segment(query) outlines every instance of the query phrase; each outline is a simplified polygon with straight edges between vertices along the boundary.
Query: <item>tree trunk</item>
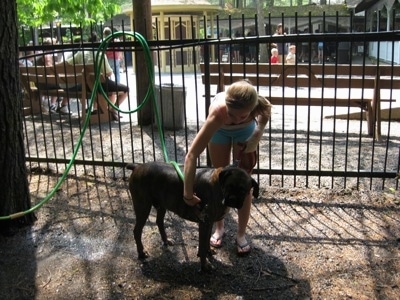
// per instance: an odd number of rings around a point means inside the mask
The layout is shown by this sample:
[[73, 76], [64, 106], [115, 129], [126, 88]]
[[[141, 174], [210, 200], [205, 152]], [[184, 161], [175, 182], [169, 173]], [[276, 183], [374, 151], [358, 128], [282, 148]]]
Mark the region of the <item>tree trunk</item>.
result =
[[236, 8], [241, 9], [245, 8], [244, 7], [244, 5], [243, 0], [236, 0], [236, 4], [237, 2], [236, 7]]
[[[265, 35], [265, 20], [263, 3], [260, 2], [262, 1], [257, 1], [257, 17], [258, 29], [257, 27], [258, 32], [258, 36], [261, 36]], [[261, 43], [260, 45], [259, 43], [259, 48], [260, 62], [264, 63], [269, 61], [268, 60], [268, 51], [267, 44], [265, 43]]]
[[269, 7], [273, 7], [274, 5], [274, 0], [266, 0], [266, 6]]
[[[152, 23], [151, 0], [133, 0], [134, 20], [134, 30], [139, 33], [148, 40], [152, 40]], [[143, 51], [135, 51], [136, 61], [136, 74], [140, 74], [140, 76], [136, 76], [137, 92], [137, 98], [138, 105], [144, 101], [148, 88], [151, 83], [148, 78], [148, 71]], [[138, 121], [139, 125], [150, 125], [153, 119], [152, 114], [152, 106], [150, 100], [138, 113]]]
[[0, 129], [0, 211], [0, 217], [7, 219], [5, 220], [0, 220], [0, 233], [8, 233], [18, 225], [27, 225], [32, 224], [35, 219], [35, 215], [29, 214], [15, 219], [7, 218], [11, 215], [26, 210], [30, 208], [30, 196], [27, 178], [25, 155], [23, 138], [22, 107], [18, 75], [18, 46], [17, 41], [18, 33], [17, 29], [16, 4], [16, 0], [2, 0], [0, 3], [0, 26], [3, 30], [0, 31]]

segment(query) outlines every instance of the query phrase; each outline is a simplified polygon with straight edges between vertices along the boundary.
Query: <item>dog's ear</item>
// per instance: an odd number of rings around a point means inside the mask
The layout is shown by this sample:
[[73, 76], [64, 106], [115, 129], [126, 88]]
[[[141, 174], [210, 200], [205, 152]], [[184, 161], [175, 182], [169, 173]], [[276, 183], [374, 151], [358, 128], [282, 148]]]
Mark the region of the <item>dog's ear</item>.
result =
[[137, 166], [137, 164], [133, 163], [128, 163], [126, 166], [126, 168], [133, 171]]
[[252, 178], [253, 195], [253, 196], [256, 200], [259, 196], [259, 186], [258, 182], [254, 179]]
[[219, 174], [219, 179], [218, 177], [220, 185], [222, 186], [224, 185], [227, 178], [232, 174], [232, 170], [229, 168], [224, 168], [224, 170], [223, 168]]

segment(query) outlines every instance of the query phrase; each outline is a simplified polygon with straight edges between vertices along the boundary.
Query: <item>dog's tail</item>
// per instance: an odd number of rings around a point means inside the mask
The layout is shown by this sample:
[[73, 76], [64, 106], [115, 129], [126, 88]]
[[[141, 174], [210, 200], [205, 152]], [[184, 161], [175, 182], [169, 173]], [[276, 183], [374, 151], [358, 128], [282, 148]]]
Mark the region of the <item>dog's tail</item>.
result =
[[128, 163], [126, 166], [126, 168], [133, 171], [137, 166], [137, 164], [133, 163]]
[[253, 193], [252, 193], [254, 198], [257, 199], [259, 196], [259, 185], [257, 181], [252, 178], [252, 181]]

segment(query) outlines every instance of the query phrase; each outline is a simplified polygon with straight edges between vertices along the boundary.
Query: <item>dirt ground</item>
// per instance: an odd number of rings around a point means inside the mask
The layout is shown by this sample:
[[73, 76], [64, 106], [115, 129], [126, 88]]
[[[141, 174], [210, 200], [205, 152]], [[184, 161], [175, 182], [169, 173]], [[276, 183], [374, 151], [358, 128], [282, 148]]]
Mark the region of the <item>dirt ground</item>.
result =
[[[400, 192], [387, 190], [379, 192], [369, 191], [269, 187], [264, 178], [260, 180], [261, 196], [254, 201], [247, 233], [253, 247], [250, 256], [238, 257], [235, 251], [236, 212], [232, 210], [226, 218], [226, 235], [221, 248], [217, 250], [211, 261], [217, 269], [209, 275], [199, 272], [200, 265], [197, 256], [197, 225], [180, 219], [171, 213], [166, 216], [167, 231], [175, 242], [174, 246], [163, 247], [156, 226], [153, 211], [144, 232], [143, 240], [150, 257], [144, 262], [137, 259], [136, 246], [133, 237], [134, 215], [126, 181], [87, 177], [74, 178], [69, 177], [52, 199], [36, 212], [37, 222], [30, 228], [25, 228], [12, 237], [0, 237], [0, 299], [288, 299], [400, 299]], [[55, 185], [57, 177], [37, 174], [29, 177], [33, 203], [43, 199]]]

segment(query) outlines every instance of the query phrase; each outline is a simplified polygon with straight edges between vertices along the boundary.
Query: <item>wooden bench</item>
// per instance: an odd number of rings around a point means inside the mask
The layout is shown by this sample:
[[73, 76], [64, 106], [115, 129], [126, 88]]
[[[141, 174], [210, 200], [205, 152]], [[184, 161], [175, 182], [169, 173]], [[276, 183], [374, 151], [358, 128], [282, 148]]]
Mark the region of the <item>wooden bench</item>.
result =
[[[36, 66], [28, 67], [20, 66], [20, 81], [24, 91], [23, 108], [24, 115], [35, 114], [41, 113], [41, 101], [42, 97], [64, 97], [80, 99], [81, 105], [81, 120], [84, 121], [86, 117], [87, 101], [90, 97], [94, 84], [94, 65], [70, 65], [67, 63], [61, 63], [54, 66]], [[97, 123], [108, 122], [110, 119], [107, 102], [101, 94], [97, 93], [96, 98], [98, 109], [98, 114], [92, 115], [90, 119], [91, 123]], [[59, 88], [47, 89], [38, 89], [42, 85], [56, 86]], [[74, 88], [79, 85], [81, 88]]]
[[26, 115], [37, 114], [41, 112], [41, 99], [45, 96], [49, 97], [54, 96], [58, 96], [58, 93], [63, 93], [63, 89], [57, 89], [39, 90], [38, 87], [42, 84], [56, 84], [56, 78], [54, 74], [53, 69], [49, 67], [39, 66], [34, 66], [30, 67], [20, 66], [19, 71], [20, 82], [23, 90], [23, 95], [24, 95], [22, 108], [23, 110], [23, 114]]
[[[205, 97], [208, 102], [214, 94], [225, 90], [225, 86], [243, 78], [247, 78], [257, 87], [267, 87], [267, 90], [259, 93], [268, 98], [272, 104], [282, 105], [324, 106], [347, 107], [358, 107], [365, 111], [368, 124], [368, 135], [381, 139], [381, 101], [396, 101], [391, 92], [389, 98], [382, 98], [381, 93], [384, 89], [389, 90], [400, 89], [400, 66], [380, 65], [319, 65], [299, 64], [295, 65], [244, 63], [201, 63], [202, 82], [205, 86]], [[355, 89], [359, 89], [359, 95], [355, 97], [350, 94]], [[284, 87], [294, 88], [290, 94]], [[365, 93], [369, 89], [371, 96], [367, 97]], [[216, 86], [216, 91], [211, 91], [212, 85]], [[271, 87], [282, 87], [279, 91]], [[300, 93], [298, 88], [306, 88]]]

